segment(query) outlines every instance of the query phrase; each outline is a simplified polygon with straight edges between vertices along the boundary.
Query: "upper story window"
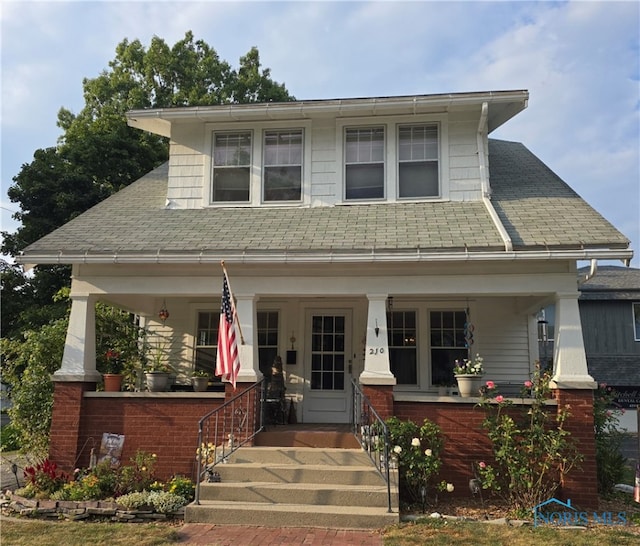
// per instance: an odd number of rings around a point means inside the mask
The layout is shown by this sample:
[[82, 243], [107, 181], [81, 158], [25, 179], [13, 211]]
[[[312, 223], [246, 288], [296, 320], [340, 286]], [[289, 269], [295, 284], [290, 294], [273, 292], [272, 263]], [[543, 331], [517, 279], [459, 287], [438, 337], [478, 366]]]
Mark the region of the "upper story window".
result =
[[250, 131], [242, 132], [214, 133], [213, 163], [212, 202], [248, 202], [250, 198], [250, 168], [252, 161], [252, 135]]
[[264, 201], [301, 201], [302, 183], [303, 141], [302, 130], [274, 130], [264, 132]]
[[634, 330], [635, 341], [640, 341], [640, 302], [634, 302], [633, 305]]
[[440, 194], [439, 183], [438, 160], [438, 130], [436, 125], [417, 125], [413, 126], [400, 126], [398, 130], [398, 198], [411, 198], [436, 197]]
[[346, 200], [355, 199], [375, 199], [384, 197], [385, 171], [385, 133], [383, 127], [369, 127], [367, 128], [347, 128], [345, 135], [345, 196]]

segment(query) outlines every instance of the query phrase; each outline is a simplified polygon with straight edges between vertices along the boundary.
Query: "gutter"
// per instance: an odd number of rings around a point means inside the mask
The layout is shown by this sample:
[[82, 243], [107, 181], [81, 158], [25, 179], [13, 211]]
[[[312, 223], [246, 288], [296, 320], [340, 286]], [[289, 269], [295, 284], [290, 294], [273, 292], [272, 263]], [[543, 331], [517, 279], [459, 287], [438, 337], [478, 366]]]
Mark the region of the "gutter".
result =
[[132, 253], [118, 254], [117, 252], [92, 255], [88, 253], [30, 254], [16, 257], [16, 262], [29, 270], [36, 265], [69, 264], [218, 264], [223, 260], [228, 263], [247, 264], [257, 264], [340, 263], [372, 263], [451, 262], [510, 261], [533, 260], [577, 260], [582, 261], [605, 260], [630, 260], [633, 255], [633, 250], [597, 249], [565, 250], [509, 251], [500, 250], [490, 251], [425, 251], [419, 248], [400, 252], [386, 251], [364, 250], [360, 253], [323, 251], [324, 252], [292, 251], [285, 250], [272, 252], [220, 251], [208, 253], [203, 251], [187, 252], [158, 251], [153, 253], [137, 254]]
[[511, 252], [513, 249], [513, 244], [491, 201], [491, 190], [487, 175], [486, 158], [485, 141], [484, 136], [486, 132], [488, 113], [488, 104], [486, 101], [482, 103], [481, 114], [478, 127], [477, 135], [477, 150], [479, 161], [480, 176], [482, 196], [482, 200], [503, 242], [505, 248], [505, 252]]

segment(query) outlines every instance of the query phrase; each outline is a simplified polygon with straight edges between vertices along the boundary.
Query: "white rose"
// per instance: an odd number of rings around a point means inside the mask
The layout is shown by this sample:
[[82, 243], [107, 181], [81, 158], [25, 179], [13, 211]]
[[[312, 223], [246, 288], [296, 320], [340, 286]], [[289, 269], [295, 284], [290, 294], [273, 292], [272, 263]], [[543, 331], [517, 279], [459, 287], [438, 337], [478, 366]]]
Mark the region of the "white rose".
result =
[[402, 450], [401, 446], [397, 445], [393, 448], [393, 451], [397, 454], [399, 454], [403, 451]]
[[420, 439], [418, 438], [413, 438], [411, 444], [414, 447], [419, 447], [420, 445]]
[[454, 485], [451, 483], [447, 483], [446, 488], [447, 492], [451, 493], [452, 492], [454, 491]]
[[429, 457], [433, 456], [432, 455], [432, 450], [430, 449], [426, 449], [425, 451], [425, 455]]

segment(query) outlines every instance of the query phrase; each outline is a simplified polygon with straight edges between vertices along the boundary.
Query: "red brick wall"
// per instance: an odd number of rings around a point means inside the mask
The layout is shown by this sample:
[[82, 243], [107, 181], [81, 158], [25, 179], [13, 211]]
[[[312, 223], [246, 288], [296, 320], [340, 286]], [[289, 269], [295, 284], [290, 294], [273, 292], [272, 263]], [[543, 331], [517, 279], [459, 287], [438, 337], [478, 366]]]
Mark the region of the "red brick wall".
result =
[[[195, 452], [198, 441], [198, 423], [202, 416], [222, 404], [223, 400], [207, 398], [153, 397], [98, 397], [84, 398], [70, 395], [79, 393], [78, 383], [55, 383], [55, 401], [51, 431], [49, 457], [64, 470], [72, 471], [74, 467], [88, 467], [91, 447], [98, 453], [102, 436], [105, 432], [125, 435], [122, 463], [126, 465], [139, 449], [157, 455], [156, 474], [159, 479], [165, 480], [174, 474], [195, 477]], [[80, 410], [83, 418], [80, 423]]]
[[385, 420], [394, 415], [393, 385], [362, 385], [362, 391], [363, 393], [369, 400], [381, 419]]
[[454, 484], [455, 488], [454, 496], [470, 497], [469, 481], [473, 476], [472, 463], [492, 460], [491, 445], [485, 432], [482, 428], [482, 422], [484, 418], [484, 411], [476, 407], [474, 403], [462, 404], [396, 402], [394, 406], [396, 416], [402, 420], [410, 420], [420, 425], [426, 418], [438, 425], [442, 430], [444, 437], [444, 451], [442, 457], [442, 467], [441, 478]]
[[593, 400], [593, 390], [563, 390], [557, 389], [554, 394], [558, 402], [558, 409], [566, 408], [570, 415], [565, 427], [571, 434], [572, 438], [577, 439], [579, 452], [583, 455], [584, 459], [580, 464], [580, 468], [568, 474], [562, 485], [561, 493], [558, 497], [565, 501], [571, 498], [571, 504], [583, 508], [598, 509], [597, 478], [596, 453], [594, 429]]
[[49, 458], [65, 470], [72, 470], [76, 464], [76, 455], [80, 447], [79, 438], [81, 423], [83, 416], [83, 393], [88, 390], [95, 391], [96, 383], [74, 382], [54, 382], [54, 390], [52, 420], [50, 431], [50, 439]]
[[[445, 443], [441, 477], [455, 485], [454, 494], [458, 496], [469, 496], [469, 479], [473, 477], [472, 462], [493, 461], [492, 450], [486, 432], [482, 427], [485, 412], [471, 404], [459, 404], [404, 402], [395, 402], [394, 407], [395, 416], [403, 420], [411, 420], [420, 425], [426, 417], [439, 426], [443, 432]], [[575, 469], [566, 476], [561, 489], [556, 494], [556, 498], [563, 500], [571, 499], [572, 505], [585, 509], [598, 509], [598, 504], [593, 415], [593, 392], [589, 390], [556, 391], [559, 408], [569, 406], [570, 417], [566, 423], [566, 428], [578, 442], [578, 448], [584, 459], [579, 468]]]

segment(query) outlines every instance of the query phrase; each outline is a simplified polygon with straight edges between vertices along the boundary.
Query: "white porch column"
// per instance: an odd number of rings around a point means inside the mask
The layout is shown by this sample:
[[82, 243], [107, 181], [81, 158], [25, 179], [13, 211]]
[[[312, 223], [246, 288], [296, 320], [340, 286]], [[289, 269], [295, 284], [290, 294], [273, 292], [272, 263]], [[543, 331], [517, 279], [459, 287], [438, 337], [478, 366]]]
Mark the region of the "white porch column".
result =
[[96, 369], [95, 316], [95, 304], [96, 300], [94, 296], [72, 296], [72, 303], [61, 368], [53, 374], [54, 381], [99, 381], [101, 376]]
[[567, 389], [595, 389], [597, 384], [588, 371], [578, 304], [578, 293], [556, 293], [556, 313], [554, 357], [554, 373], [552, 379], [552, 386]]
[[237, 315], [241, 327], [244, 340], [244, 344], [238, 339], [238, 346], [240, 362], [240, 370], [237, 378], [237, 382], [252, 383], [261, 380], [263, 376], [259, 369], [257, 334], [257, 316], [256, 305], [257, 297], [253, 294], [235, 294]]
[[388, 345], [386, 311], [387, 294], [366, 294], [369, 301], [366, 338], [364, 370], [359, 377], [360, 383], [364, 385], [396, 385], [396, 379], [390, 369]]

